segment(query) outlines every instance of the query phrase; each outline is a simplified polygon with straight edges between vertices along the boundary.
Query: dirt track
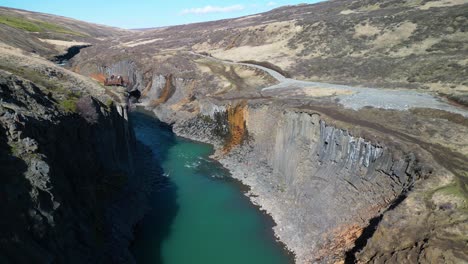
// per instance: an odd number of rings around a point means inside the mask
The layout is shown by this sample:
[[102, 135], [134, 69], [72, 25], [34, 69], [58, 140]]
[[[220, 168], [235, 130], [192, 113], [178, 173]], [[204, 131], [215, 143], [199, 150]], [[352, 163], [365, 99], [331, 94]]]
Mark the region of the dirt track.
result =
[[232, 64], [243, 65], [259, 69], [266, 72], [278, 81], [278, 84], [261, 89], [262, 92], [268, 92], [274, 94], [276, 90], [281, 90], [284, 96], [285, 89], [292, 92], [298, 89], [309, 89], [313, 88], [319, 90], [321, 89], [336, 90], [336, 96], [344, 107], [356, 110], [366, 107], [371, 107], [385, 109], [393, 109], [403, 111], [412, 108], [430, 108], [442, 110], [463, 115], [464, 117], [468, 117], [468, 111], [462, 108], [450, 104], [429, 94], [412, 90], [398, 89], [385, 89], [362, 87], [355, 87], [344, 85], [304, 81], [287, 78], [278, 72], [265, 67], [253, 64], [228, 61], [192, 52], [190, 54], [199, 56], [227, 64]]

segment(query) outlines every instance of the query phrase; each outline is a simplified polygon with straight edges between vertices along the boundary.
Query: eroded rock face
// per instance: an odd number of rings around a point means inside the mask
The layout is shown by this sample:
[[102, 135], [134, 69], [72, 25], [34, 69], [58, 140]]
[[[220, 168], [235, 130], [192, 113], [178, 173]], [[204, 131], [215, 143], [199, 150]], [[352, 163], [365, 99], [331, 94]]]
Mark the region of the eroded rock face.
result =
[[[136, 89], [141, 89], [144, 83], [142, 74], [136, 63], [128, 59], [118, 60], [113, 62], [108, 65], [102, 66], [102, 63], [96, 64], [87, 64], [73, 67], [74, 71], [83, 75], [86, 75], [94, 79], [104, 85], [104, 80], [112, 75], [121, 76], [125, 81], [127, 86], [127, 90], [130, 91]], [[71, 61], [73, 62], [76, 58]]]
[[108, 107], [96, 100], [92, 100], [89, 111], [95, 111], [97, 122], [91, 123], [77, 113], [67, 113], [57, 107], [53, 96], [44, 94], [35, 84], [4, 72], [0, 72], [0, 165], [1, 169], [0, 186], [0, 195], [2, 203], [0, 225], [0, 262], [12, 263], [59, 263], [134, 262], [127, 249], [132, 226], [138, 219], [142, 212], [135, 205], [142, 202], [143, 197], [131, 197], [134, 203], [125, 206], [119, 203], [119, 198], [126, 193], [135, 192], [138, 180], [133, 172], [133, 154], [134, 137], [126, 116], [126, 109], [119, 106]]
[[[351, 135], [346, 131], [327, 125], [317, 114], [289, 111], [271, 116], [271, 109], [252, 110], [247, 121], [249, 134], [253, 138], [248, 154], [235, 153], [221, 160], [228, 164], [241, 163], [250, 165], [250, 167], [271, 170], [270, 174], [247, 173], [248, 177], [260, 177], [257, 181], [274, 183], [270, 190], [263, 188], [264, 195], [272, 200], [268, 203], [279, 207], [278, 223], [288, 223], [285, 228], [276, 231], [281, 239], [297, 253], [299, 262], [314, 260], [328, 262], [339, 260], [344, 252], [353, 246], [355, 238], [359, 237], [368, 220], [375, 216], [395, 200], [397, 196], [405, 191], [419, 175], [420, 170], [414, 157], [410, 154], [401, 154], [395, 157], [391, 150]], [[278, 120], [270, 123], [260, 122], [268, 118]]]
[[[423, 175], [430, 174], [431, 169], [421, 165], [415, 155], [374, 143], [359, 137], [354, 137], [350, 132], [328, 125], [317, 113], [288, 109], [273, 105], [244, 106], [242, 116], [248, 135], [245, 140], [233, 146], [231, 133], [216, 133], [216, 127], [225, 127], [230, 131], [235, 126], [229, 117], [229, 109], [237, 109], [241, 104], [220, 106], [202, 107], [207, 115], [188, 121], [182, 121], [174, 126], [174, 130], [181, 135], [210, 142], [214, 135], [218, 135], [218, 158], [232, 173], [234, 177], [239, 179], [251, 186], [252, 199], [272, 215], [278, 225], [275, 229], [277, 235], [296, 255], [298, 263], [320, 262], [327, 263], [344, 260], [346, 251], [351, 250], [371, 220], [384, 212], [413, 186], [414, 182]], [[227, 145], [230, 151], [225, 152]]]

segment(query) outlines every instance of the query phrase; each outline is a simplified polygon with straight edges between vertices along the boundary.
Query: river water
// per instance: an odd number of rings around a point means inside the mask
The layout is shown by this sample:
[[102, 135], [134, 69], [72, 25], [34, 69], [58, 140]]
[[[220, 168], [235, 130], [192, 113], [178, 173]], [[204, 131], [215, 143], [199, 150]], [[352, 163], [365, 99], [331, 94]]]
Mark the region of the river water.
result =
[[292, 258], [275, 239], [272, 230], [273, 221], [250, 202], [244, 194], [247, 188], [229, 177], [229, 173], [217, 162], [207, 157], [214, 152], [212, 146], [178, 137], [173, 134], [170, 128], [148, 113], [137, 111], [130, 114], [137, 139], [139, 143], [137, 161], [140, 173], [162, 174], [166, 176], [161, 177], [150, 185], [155, 189], [151, 198], [150, 211], [136, 229], [132, 251], [138, 263], [165, 264], [278, 264], [293, 263]]

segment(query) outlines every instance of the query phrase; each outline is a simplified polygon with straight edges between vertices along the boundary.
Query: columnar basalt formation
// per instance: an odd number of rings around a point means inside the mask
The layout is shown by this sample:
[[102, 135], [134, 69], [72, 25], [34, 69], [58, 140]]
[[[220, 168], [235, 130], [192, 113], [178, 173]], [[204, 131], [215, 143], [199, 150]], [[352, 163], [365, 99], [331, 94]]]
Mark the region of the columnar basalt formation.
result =
[[[431, 168], [422, 166], [413, 153], [407, 153], [376, 144], [359, 137], [354, 137], [348, 131], [327, 125], [318, 113], [279, 108], [275, 106], [242, 107], [242, 113], [234, 123], [232, 116], [240, 106], [235, 107], [226, 106], [228, 124], [244, 124], [249, 136], [245, 144], [228, 144], [229, 150], [225, 146], [219, 160], [232, 172], [233, 176], [245, 182], [252, 187], [252, 194], [259, 195], [252, 199], [273, 215], [278, 226], [275, 230], [278, 236], [297, 256], [298, 263], [306, 263], [313, 261], [328, 263], [344, 259], [345, 252], [354, 246], [354, 242], [368, 225], [370, 220], [386, 210], [400, 196], [405, 194], [422, 175], [430, 175]], [[181, 134], [190, 136], [198, 133], [190, 130], [198, 127], [189, 126], [178, 130]], [[239, 128], [235, 126], [229, 126], [229, 130], [235, 134]], [[230, 142], [236, 142], [237, 137], [232, 137]]]
[[75, 66], [71, 68], [74, 71], [83, 75], [89, 76], [102, 84], [104, 84], [105, 79], [113, 75], [116, 76], [121, 76], [125, 80], [127, 88], [129, 91], [137, 88], [141, 89], [143, 82], [143, 75], [134, 61], [128, 60], [117, 60], [113, 61], [107, 65], [87, 63], [83, 65], [79, 66]]

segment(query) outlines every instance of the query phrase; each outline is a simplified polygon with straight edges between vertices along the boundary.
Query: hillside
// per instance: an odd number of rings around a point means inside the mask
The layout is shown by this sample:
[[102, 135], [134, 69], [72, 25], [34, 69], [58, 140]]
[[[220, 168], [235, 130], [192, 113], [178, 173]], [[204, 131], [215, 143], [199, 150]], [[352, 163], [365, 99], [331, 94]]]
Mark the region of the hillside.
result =
[[306, 80], [377, 87], [400, 88], [415, 88], [464, 97], [468, 91], [466, 57], [468, 53], [468, 20], [467, 16], [468, 4], [464, 1], [441, 1], [397, 0], [371, 1], [328, 1], [312, 5], [286, 6], [265, 13], [234, 19], [178, 26], [144, 31], [119, 38], [93, 52], [90, 57], [99, 56], [101, 50], [109, 48], [136, 54], [136, 61], [148, 61], [147, 55], [160, 53], [161, 51], [190, 50], [198, 52], [207, 52], [218, 58], [239, 61], [253, 60], [271, 63], [281, 68], [295, 78]]
[[63, 53], [71, 46], [97, 43], [104, 38], [121, 35], [127, 32], [126, 30], [94, 24], [63, 17], [22, 10], [0, 7], [0, 31], [1, 41], [5, 44], [18, 48], [28, 52], [36, 53], [45, 57], [49, 57]]
[[[116, 201], [125, 191], [134, 192], [128, 185], [135, 180], [133, 162], [134, 136], [128, 121], [125, 99], [122, 90], [106, 88], [89, 78], [74, 73], [55, 64], [47, 59], [65, 52], [67, 48], [80, 42], [93, 44], [99, 41], [96, 37], [108, 37], [124, 31], [59, 17], [23, 11], [0, 8], [0, 196], [2, 201], [0, 227], [0, 263], [85, 263], [98, 262], [102, 259], [125, 262], [134, 260], [128, 250], [128, 239], [122, 239], [122, 234], [129, 232], [142, 213], [145, 193], [139, 188], [140, 197], [133, 196], [135, 205], [124, 205]], [[121, 212], [128, 209], [128, 217], [116, 216], [110, 207]]]

